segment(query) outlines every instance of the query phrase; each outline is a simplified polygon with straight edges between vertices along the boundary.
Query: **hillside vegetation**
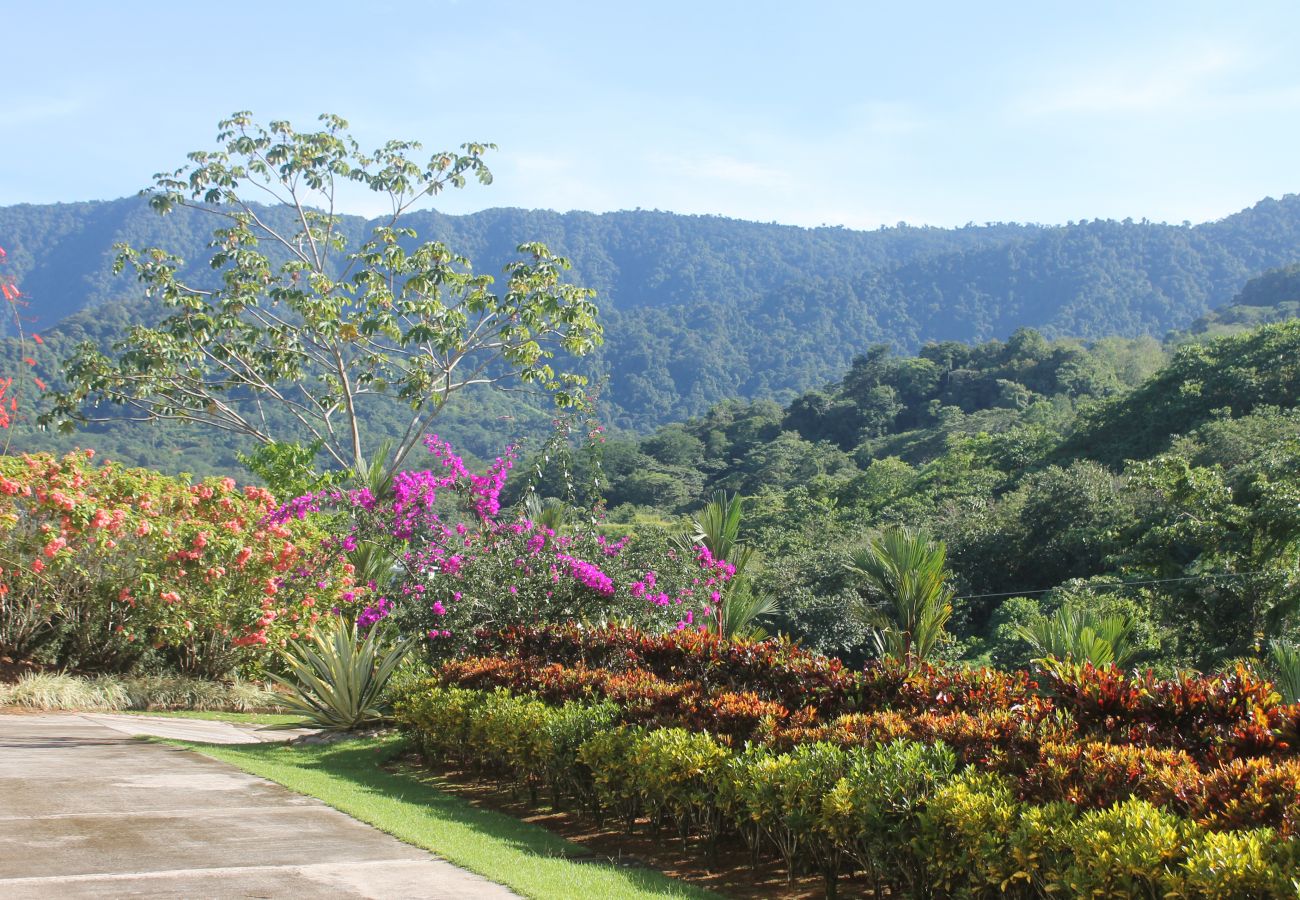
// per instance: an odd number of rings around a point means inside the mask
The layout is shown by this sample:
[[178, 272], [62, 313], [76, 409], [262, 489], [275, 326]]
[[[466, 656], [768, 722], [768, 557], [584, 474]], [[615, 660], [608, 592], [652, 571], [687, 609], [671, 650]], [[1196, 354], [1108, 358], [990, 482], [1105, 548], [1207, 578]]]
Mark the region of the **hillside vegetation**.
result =
[[[597, 289], [608, 342], [587, 364], [591, 374], [609, 378], [603, 401], [612, 426], [640, 430], [703, 413], [721, 398], [789, 400], [799, 392], [833, 379], [869, 344], [887, 342], [900, 352], [916, 352], [928, 341], [1005, 339], [1019, 327], [1033, 327], [1049, 337], [1162, 336], [1227, 303], [1252, 276], [1293, 263], [1300, 236], [1300, 196], [1266, 201], [1224, 220], [1194, 226], [1096, 220], [1057, 227], [995, 224], [954, 229], [898, 227], [863, 233], [839, 228], [812, 229], [646, 211], [594, 214], [496, 209], [459, 217], [424, 211], [410, 218], [422, 239], [442, 239], [485, 272], [496, 273], [522, 240], [540, 240], [573, 260], [572, 280]], [[33, 303], [29, 311], [44, 330], [80, 310], [95, 310], [75, 325], [90, 337], [106, 339], [122, 321], [147, 319], [152, 313], [136, 284], [111, 275], [114, 242], [166, 247], [197, 265], [207, 240], [207, 224], [182, 211], [160, 218], [136, 199], [107, 202], [0, 208], [0, 239], [10, 251], [11, 269]], [[343, 228], [354, 242], [371, 224], [346, 217]]]
[[[1292, 635], [1300, 591], [1295, 565], [1300, 532], [1300, 322], [1292, 321], [1166, 350], [1152, 340], [1049, 341], [1033, 330], [1019, 330], [1006, 342], [928, 344], [914, 357], [900, 356], [879, 345], [858, 356], [841, 379], [788, 403], [732, 401], [637, 440], [611, 440], [603, 446], [604, 494], [617, 524], [687, 513], [715, 489], [746, 495], [748, 538], [762, 550], [762, 584], [784, 600], [783, 626], [820, 649], [850, 656], [865, 652], [865, 628], [850, 616], [859, 589], [846, 564], [872, 529], [893, 523], [926, 527], [947, 542], [959, 594], [952, 624], [960, 642], [947, 653], [1013, 665], [1028, 662], [1031, 648], [1015, 636], [1015, 627], [1040, 621], [1065, 604], [1130, 617], [1147, 664], [1212, 669], [1257, 652], [1271, 640]], [[591, 482], [590, 460], [577, 458], [578, 484]], [[560, 495], [564, 486], [551, 480], [542, 489]]]

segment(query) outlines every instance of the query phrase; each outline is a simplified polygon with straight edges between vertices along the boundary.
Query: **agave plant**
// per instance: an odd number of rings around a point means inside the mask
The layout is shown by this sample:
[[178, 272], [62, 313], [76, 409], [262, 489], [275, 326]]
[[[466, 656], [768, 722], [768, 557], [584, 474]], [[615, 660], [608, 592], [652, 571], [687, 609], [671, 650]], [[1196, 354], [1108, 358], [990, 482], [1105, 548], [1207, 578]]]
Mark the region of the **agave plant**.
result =
[[1096, 667], [1112, 665], [1125, 667], [1137, 658], [1140, 650], [1132, 643], [1133, 621], [1121, 615], [1097, 616], [1091, 611], [1065, 603], [1054, 615], [1027, 626], [1017, 626], [1015, 633], [1031, 645], [1041, 658], [1092, 664]]
[[329, 731], [351, 731], [379, 725], [387, 718], [381, 694], [410, 645], [396, 636], [380, 622], [362, 636], [355, 625], [340, 615], [322, 619], [310, 642], [290, 641], [283, 655], [291, 677], [270, 676], [292, 693], [283, 702], [290, 712], [300, 713], [312, 724]]
[[1270, 658], [1276, 671], [1276, 687], [1287, 704], [1300, 702], [1300, 647], [1283, 641], [1273, 641], [1270, 645]]
[[872, 628], [879, 655], [896, 659], [908, 664], [931, 658], [944, 637], [946, 624], [951, 615], [954, 592], [947, 584], [946, 547], [926, 531], [893, 526], [875, 537], [854, 554], [848, 569], [864, 578], [867, 596], [854, 612]]

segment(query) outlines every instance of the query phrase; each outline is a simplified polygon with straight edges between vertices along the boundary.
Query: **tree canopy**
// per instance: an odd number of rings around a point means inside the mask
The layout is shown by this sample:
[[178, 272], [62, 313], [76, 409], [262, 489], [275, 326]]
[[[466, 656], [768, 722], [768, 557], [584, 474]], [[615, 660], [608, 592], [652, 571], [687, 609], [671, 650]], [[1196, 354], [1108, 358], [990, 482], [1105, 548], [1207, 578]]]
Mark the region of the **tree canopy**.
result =
[[[418, 235], [400, 222], [418, 203], [474, 178], [486, 185], [492, 178], [482, 158], [492, 145], [473, 143], [417, 161], [418, 142], [390, 141], [371, 153], [363, 152], [340, 117], [323, 115], [321, 130], [299, 133], [286, 120], [260, 125], [243, 111], [220, 123], [217, 150], [190, 153], [188, 165], [158, 176], [146, 195], [158, 214], [188, 207], [214, 218], [207, 259], [220, 282], [191, 280], [185, 259], [160, 247], [117, 246], [116, 271], [130, 270], [168, 312], [156, 324], [135, 324], [107, 350], [86, 341], [65, 362], [65, 385], [47, 419], [64, 425], [122, 416], [98, 412], [100, 403], [124, 408], [126, 418], [201, 424], [267, 444], [301, 441], [314, 444], [339, 468], [360, 468], [379, 441], [366, 442], [360, 406], [376, 396], [393, 396], [410, 411], [387, 465], [394, 471], [455, 393], [474, 386], [532, 386], [548, 390], [561, 405], [575, 402], [582, 377], [556, 371], [549, 362], [559, 350], [572, 358], [591, 352], [602, 338], [592, 291], [563, 281], [568, 262], [537, 242], [519, 245], [520, 258], [506, 265], [503, 290], [440, 240], [415, 243]], [[390, 211], [363, 236], [355, 236], [337, 210], [343, 192], [354, 184], [382, 197]]]

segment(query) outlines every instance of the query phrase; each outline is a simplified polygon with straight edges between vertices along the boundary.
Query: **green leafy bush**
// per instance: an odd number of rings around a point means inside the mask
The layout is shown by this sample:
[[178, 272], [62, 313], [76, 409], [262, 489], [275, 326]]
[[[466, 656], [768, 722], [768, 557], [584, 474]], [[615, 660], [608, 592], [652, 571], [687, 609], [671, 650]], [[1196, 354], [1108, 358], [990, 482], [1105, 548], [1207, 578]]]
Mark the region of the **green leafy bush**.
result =
[[850, 754], [847, 772], [826, 795], [822, 812], [823, 824], [833, 841], [847, 852], [868, 874], [877, 885], [899, 876], [914, 889], [919, 888], [921, 861], [915, 858], [912, 842], [919, 813], [932, 793], [952, 776], [956, 768], [956, 755], [943, 743], [925, 745], [900, 739], [873, 750], [861, 748]]
[[724, 810], [720, 802], [719, 785], [732, 754], [707, 733], [687, 731], [678, 727], [650, 730], [634, 749], [640, 763], [636, 772], [635, 785], [647, 807], [670, 817], [677, 823], [683, 843], [692, 827], [702, 833], [711, 846], [722, 830]]
[[827, 743], [803, 744], [789, 754], [757, 756], [737, 787], [741, 814], [752, 819], [782, 857], [789, 877], [805, 866], [814, 866], [825, 875], [830, 893], [840, 867], [841, 845], [835, 842], [825, 826], [823, 814], [824, 799], [843, 775], [848, 765], [848, 755], [843, 749]]
[[1071, 896], [1120, 896], [1158, 899], [1166, 896], [1167, 872], [1176, 865], [1194, 839], [1197, 829], [1191, 823], [1139, 799], [1129, 799], [1105, 809], [1088, 812], [1079, 818], [1068, 834], [1072, 858], [1058, 879], [1062, 889]]
[[1008, 887], [1016, 883], [1019, 870], [1010, 851], [1011, 842], [1021, 815], [1021, 808], [1009, 780], [995, 775], [968, 771], [937, 788], [919, 817], [916, 845], [918, 854], [928, 861], [927, 876], [928, 886], [946, 896], [969, 897], [1000, 894]]
[[1180, 897], [1210, 900], [1247, 900], [1266, 897], [1289, 898], [1300, 895], [1300, 884], [1295, 864], [1295, 845], [1278, 845], [1272, 831], [1267, 828], [1246, 831], [1206, 832], [1198, 835], [1187, 855], [1172, 875], [1173, 893]]
[[549, 706], [537, 700], [516, 696], [500, 689], [485, 698], [471, 713], [468, 738], [478, 755], [480, 766], [502, 772], [513, 782], [526, 788], [534, 804], [547, 773], [548, 749], [545, 728], [550, 716]]
[[602, 819], [606, 810], [618, 814], [630, 832], [642, 808], [641, 796], [636, 787], [639, 764], [636, 753], [645, 730], [635, 726], [623, 726], [593, 736], [578, 748], [577, 759], [591, 771], [594, 788], [598, 821]]
[[470, 728], [476, 708], [483, 703], [485, 695], [480, 691], [455, 687], [443, 687], [433, 683], [417, 683], [394, 701], [395, 720], [403, 730], [414, 735], [421, 752], [428, 762], [442, 762], [446, 760], [468, 764], [472, 761], [472, 745], [470, 741]]

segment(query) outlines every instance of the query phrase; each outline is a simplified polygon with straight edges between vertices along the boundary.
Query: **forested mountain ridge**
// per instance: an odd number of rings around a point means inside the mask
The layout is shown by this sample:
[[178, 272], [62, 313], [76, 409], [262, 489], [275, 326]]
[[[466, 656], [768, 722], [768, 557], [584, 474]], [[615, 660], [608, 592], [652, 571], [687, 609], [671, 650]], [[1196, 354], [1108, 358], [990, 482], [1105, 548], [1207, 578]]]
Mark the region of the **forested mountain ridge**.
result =
[[[610, 379], [603, 400], [611, 423], [640, 430], [701, 413], [725, 397], [781, 399], [834, 379], [865, 346], [881, 342], [912, 352], [927, 341], [1005, 338], [1018, 328], [1031, 325], [1049, 337], [1159, 336], [1183, 328], [1231, 298], [1250, 277], [1300, 259], [1300, 197], [1288, 194], [1213, 223], [1190, 225], [1095, 221], [1053, 227], [999, 224], [952, 229], [899, 227], [863, 232], [837, 228], [813, 229], [639, 210], [604, 214], [496, 209], [459, 217], [421, 211], [409, 220], [423, 239], [441, 239], [474, 262], [478, 271], [497, 272], [522, 240], [541, 240], [574, 261], [573, 280], [598, 289], [607, 345], [585, 365]], [[113, 242], [163, 246], [185, 257], [201, 275], [210, 222], [186, 212], [160, 218], [136, 198], [117, 201], [0, 208], [0, 241], [43, 329], [80, 309], [115, 301], [126, 303], [125, 318], [145, 314], [135, 284], [111, 275]], [[353, 240], [364, 234], [367, 222], [349, 216], [344, 227]]]

